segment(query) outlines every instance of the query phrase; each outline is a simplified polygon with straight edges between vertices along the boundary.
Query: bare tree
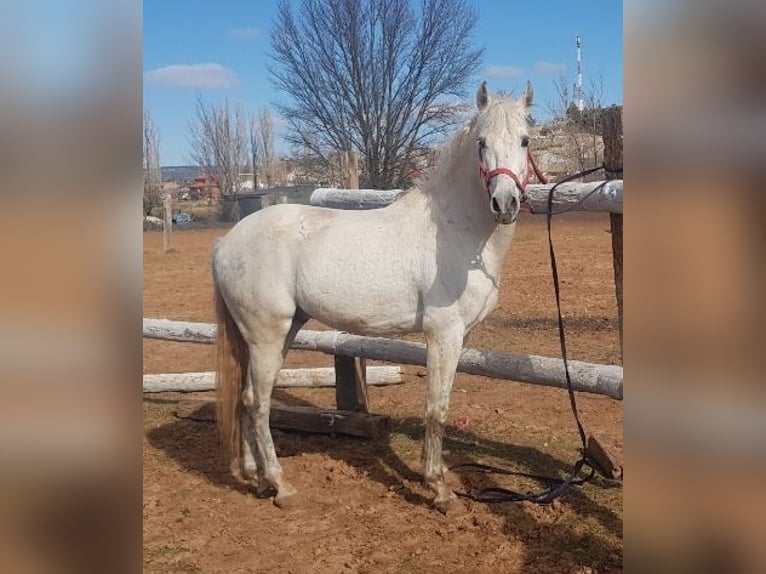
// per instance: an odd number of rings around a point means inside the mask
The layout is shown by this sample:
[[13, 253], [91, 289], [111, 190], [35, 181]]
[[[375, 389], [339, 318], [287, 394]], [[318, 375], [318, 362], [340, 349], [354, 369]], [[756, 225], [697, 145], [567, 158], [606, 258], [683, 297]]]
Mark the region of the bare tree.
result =
[[194, 116], [188, 125], [189, 133], [190, 157], [217, 185], [222, 195], [231, 195], [238, 192], [241, 184], [239, 175], [243, 166], [247, 165], [247, 139], [244, 113], [240, 105], [233, 106], [227, 101], [220, 105], [208, 104], [198, 95]]
[[275, 148], [275, 118], [269, 107], [265, 107], [260, 112], [258, 116], [258, 126], [260, 135], [261, 151], [261, 162], [267, 185], [272, 185], [274, 176]]
[[258, 128], [258, 124], [256, 116], [251, 116], [250, 121], [249, 139], [251, 158], [251, 165], [253, 176], [253, 189], [258, 190], [258, 177], [259, 171], [261, 150], [260, 135]]
[[562, 72], [553, 81], [556, 94], [556, 100], [546, 102], [548, 110], [552, 116], [554, 121], [565, 121], [567, 117], [567, 110], [575, 103], [570, 95], [568, 87], [568, 80], [566, 74]]
[[271, 76], [276, 86], [287, 93], [289, 101], [277, 107], [288, 124], [287, 140], [327, 161], [338, 152], [355, 150], [363, 161], [363, 184], [382, 189], [406, 184], [413, 150], [422, 148], [453, 126], [460, 111], [454, 102], [464, 96], [466, 83], [479, 70], [484, 51], [471, 46], [477, 20], [476, 11], [464, 0], [302, 0], [299, 14], [294, 14], [289, 0], [281, 0], [271, 34], [272, 54]]
[[251, 116], [250, 121], [249, 143], [251, 152], [254, 177], [254, 187], [258, 187], [255, 174], [259, 174], [268, 187], [273, 184], [275, 173], [275, 118], [269, 107], [265, 107], [255, 116]]
[[548, 110], [551, 114], [557, 129], [564, 138], [564, 152], [568, 172], [583, 171], [588, 168], [599, 165], [600, 136], [599, 127], [603, 94], [603, 77], [599, 76], [598, 81], [590, 80], [589, 88], [584, 96], [585, 107], [582, 111], [578, 109], [575, 102], [568, 89], [568, 82], [566, 77], [563, 73], [553, 81], [557, 97], [554, 102], [548, 102]]
[[590, 112], [583, 115], [583, 121], [587, 123], [591, 134], [592, 142], [593, 167], [599, 166], [599, 129], [601, 121], [603, 107], [604, 79], [601, 73], [597, 79], [590, 78], [588, 92], [585, 97], [586, 109]]
[[162, 182], [159, 145], [160, 145], [160, 136], [150, 112], [147, 108], [144, 112], [143, 133], [143, 169], [144, 177], [143, 210], [145, 216], [151, 215], [152, 210], [162, 205]]
[[308, 148], [302, 148], [295, 146], [290, 156], [289, 165], [294, 176], [296, 184], [319, 184], [324, 186], [337, 187], [342, 187], [342, 176], [340, 168], [340, 156], [336, 154], [328, 158], [323, 158], [318, 156]]

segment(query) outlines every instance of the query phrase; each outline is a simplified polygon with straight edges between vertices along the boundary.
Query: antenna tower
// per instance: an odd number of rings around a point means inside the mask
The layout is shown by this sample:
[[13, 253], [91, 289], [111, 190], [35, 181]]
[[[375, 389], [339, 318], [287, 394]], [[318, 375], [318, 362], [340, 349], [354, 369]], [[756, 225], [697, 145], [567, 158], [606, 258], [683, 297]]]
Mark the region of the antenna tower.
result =
[[583, 83], [582, 72], [582, 50], [581, 52], [582, 41], [581, 36], [577, 35], [576, 40], [577, 66], [577, 75], [574, 93], [576, 106], [579, 111], [582, 112], [584, 108]]

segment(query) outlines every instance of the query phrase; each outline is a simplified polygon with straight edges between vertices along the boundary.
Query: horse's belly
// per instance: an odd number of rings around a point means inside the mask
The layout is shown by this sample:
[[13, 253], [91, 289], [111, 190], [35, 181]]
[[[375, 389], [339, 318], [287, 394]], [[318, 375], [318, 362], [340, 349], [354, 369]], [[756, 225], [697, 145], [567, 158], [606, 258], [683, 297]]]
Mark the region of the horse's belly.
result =
[[416, 291], [408, 288], [404, 280], [395, 281], [396, 277], [363, 273], [358, 275], [329, 273], [330, 269], [324, 268], [322, 272], [308, 273], [299, 273], [296, 297], [296, 302], [310, 316], [331, 327], [356, 333], [374, 335], [387, 335], [413, 332], [422, 329], [422, 310], [418, 304], [419, 298]]
[[318, 289], [305, 289], [297, 297], [297, 304], [310, 316], [331, 327], [354, 333], [369, 335], [390, 335], [414, 332], [422, 329], [422, 314], [417, 306], [417, 302], [412, 302], [404, 297], [398, 298], [378, 293], [364, 294], [350, 291], [342, 293], [334, 291], [322, 291]]

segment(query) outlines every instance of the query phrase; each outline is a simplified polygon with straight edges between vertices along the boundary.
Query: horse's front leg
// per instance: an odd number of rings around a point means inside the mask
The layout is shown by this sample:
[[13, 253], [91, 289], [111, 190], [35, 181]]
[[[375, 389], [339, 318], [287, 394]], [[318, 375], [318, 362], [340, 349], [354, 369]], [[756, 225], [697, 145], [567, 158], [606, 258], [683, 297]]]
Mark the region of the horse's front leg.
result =
[[424, 463], [424, 478], [426, 485], [436, 492], [434, 506], [445, 514], [451, 510], [458, 510], [462, 505], [455, 494], [446, 486], [442, 451], [443, 435], [448, 413], [451, 390], [463, 342], [465, 332], [463, 326], [459, 325], [426, 336], [428, 350], [427, 355], [428, 381], [425, 417], [425, 440], [423, 453]]

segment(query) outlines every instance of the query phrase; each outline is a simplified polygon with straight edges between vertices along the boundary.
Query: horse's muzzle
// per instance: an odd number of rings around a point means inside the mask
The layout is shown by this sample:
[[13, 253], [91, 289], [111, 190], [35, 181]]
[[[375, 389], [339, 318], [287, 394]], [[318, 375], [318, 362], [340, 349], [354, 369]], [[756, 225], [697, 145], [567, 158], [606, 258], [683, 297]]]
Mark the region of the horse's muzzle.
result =
[[502, 224], [510, 224], [515, 222], [520, 210], [519, 200], [511, 193], [507, 191], [500, 191], [492, 195], [490, 207], [496, 222]]

